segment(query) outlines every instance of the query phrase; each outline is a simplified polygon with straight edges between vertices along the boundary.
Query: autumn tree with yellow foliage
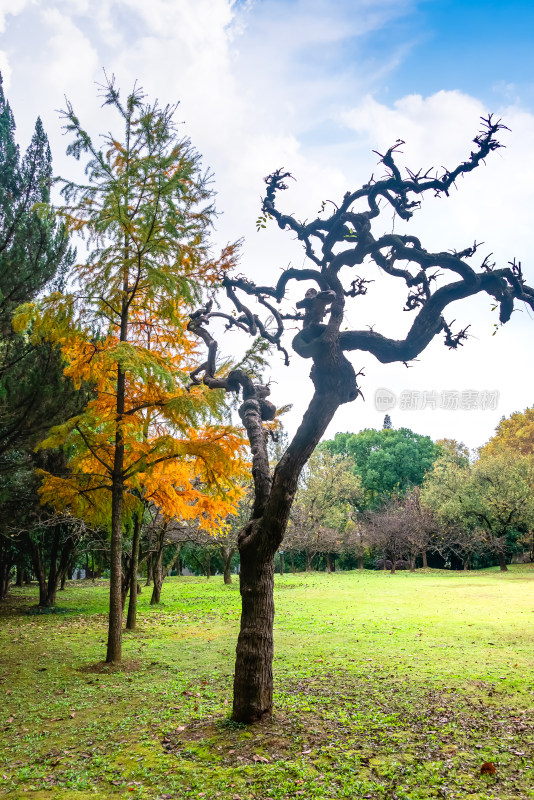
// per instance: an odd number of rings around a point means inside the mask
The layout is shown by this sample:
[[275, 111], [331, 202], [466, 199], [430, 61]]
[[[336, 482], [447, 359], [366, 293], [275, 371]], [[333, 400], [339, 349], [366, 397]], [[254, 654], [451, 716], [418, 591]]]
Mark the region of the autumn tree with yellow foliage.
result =
[[75, 514], [103, 522], [111, 520], [110, 603], [107, 662], [120, 662], [122, 638], [122, 533], [126, 519], [141, 515], [144, 503], [153, 502], [167, 518], [196, 519], [201, 526], [217, 526], [232, 511], [239, 496], [236, 479], [242, 474], [242, 439], [238, 430], [221, 422], [221, 398], [200, 385], [187, 390], [187, 376], [198, 362], [196, 347], [186, 329], [185, 315], [206, 289], [216, 284], [220, 271], [232, 267], [236, 249], [230, 245], [218, 259], [211, 258], [208, 239], [214, 213], [208, 175], [201, 173], [198, 154], [187, 139], [180, 137], [172, 118], [177, 106], [147, 105], [142, 91], [135, 87], [123, 103], [112, 79], [102, 87], [103, 103], [119, 113], [124, 128], [121, 139], [108, 133], [101, 150], [82, 127], [69, 102], [64, 113], [65, 129], [74, 137], [67, 151], [78, 159], [86, 156], [86, 183], [61, 182], [65, 205], [58, 209], [69, 230], [85, 235], [89, 256], [70, 276], [70, 293], [49, 295], [37, 308], [25, 305], [18, 312], [18, 327], [33, 319], [33, 335], [46, 336], [60, 344], [67, 366], [64, 372], [78, 385], [86, 381], [95, 393], [84, 411], [53, 430], [40, 447], [64, 447], [70, 455], [68, 475], [58, 477], [43, 473], [42, 499], [58, 508], [69, 508]]
[[534, 407], [530, 407], [521, 412], [515, 412], [508, 418], [501, 418], [494, 435], [479, 452], [482, 457], [506, 452], [524, 456], [534, 456]]

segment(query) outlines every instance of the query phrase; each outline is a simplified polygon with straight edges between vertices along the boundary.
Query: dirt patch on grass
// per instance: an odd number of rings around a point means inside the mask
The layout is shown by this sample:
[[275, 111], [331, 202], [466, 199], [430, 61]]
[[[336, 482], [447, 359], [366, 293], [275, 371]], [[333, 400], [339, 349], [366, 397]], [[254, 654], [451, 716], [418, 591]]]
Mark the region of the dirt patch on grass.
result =
[[127, 672], [136, 672], [145, 667], [146, 665], [140, 660], [131, 659], [129, 660], [124, 660], [119, 663], [109, 663], [102, 661], [80, 667], [78, 671], [87, 674], [109, 674]]
[[242, 766], [263, 763], [271, 763], [280, 760], [286, 761], [316, 753], [324, 742], [325, 730], [316, 726], [313, 732], [308, 731], [304, 737], [301, 723], [294, 717], [278, 713], [269, 719], [252, 726], [243, 726], [222, 717], [213, 717], [180, 726], [166, 734], [160, 741], [164, 752], [176, 754], [182, 758], [204, 758], [208, 760], [215, 760], [226, 766]]

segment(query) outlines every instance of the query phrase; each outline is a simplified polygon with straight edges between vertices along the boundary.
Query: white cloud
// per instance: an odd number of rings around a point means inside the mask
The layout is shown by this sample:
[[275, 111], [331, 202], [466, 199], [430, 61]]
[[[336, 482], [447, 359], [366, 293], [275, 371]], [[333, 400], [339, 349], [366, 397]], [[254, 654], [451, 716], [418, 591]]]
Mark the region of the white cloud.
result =
[[0, 0], [0, 33], [4, 32], [6, 28], [7, 20], [8, 15], [15, 16], [19, 14], [28, 6], [32, 3], [32, 0]]

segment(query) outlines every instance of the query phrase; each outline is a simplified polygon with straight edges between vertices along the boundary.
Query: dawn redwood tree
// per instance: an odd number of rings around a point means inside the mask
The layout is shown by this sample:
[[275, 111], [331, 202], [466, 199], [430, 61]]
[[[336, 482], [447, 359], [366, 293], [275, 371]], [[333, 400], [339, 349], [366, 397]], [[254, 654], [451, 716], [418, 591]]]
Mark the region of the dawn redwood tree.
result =
[[218, 260], [210, 255], [209, 236], [214, 214], [208, 176], [201, 171], [199, 156], [188, 139], [180, 137], [173, 119], [176, 107], [146, 104], [142, 91], [137, 87], [122, 101], [112, 78], [102, 88], [103, 103], [117, 112], [122, 129], [118, 135], [106, 134], [101, 149], [82, 126], [69, 102], [63, 115], [66, 131], [74, 137], [66, 153], [87, 159], [85, 184], [63, 180], [64, 205], [56, 210], [70, 231], [85, 234], [89, 247], [88, 258], [71, 273], [68, 293], [52, 293], [37, 304], [21, 305], [15, 319], [20, 331], [31, 321], [33, 335], [45, 336], [60, 345], [66, 364], [65, 374], [79, 386], [84, 380], [91, 385], [92, 397], [84, 410], [53, 429], [40, 448], [65, 448], [69, 455], [69, 473], [59, 476], [43, 471], [42, 501], [110, 527], [110, 604], [106, 661], [120, 662], [122, 649], [122, 559], [123, 527], [128, 519], [143, 512], [145, 502], [153, 502], [166, 516], [200, 520], [199, 524], [214, 524], [228, 516], [240, 494], [233, 479], [242, 473], [240, 456], [242, 437], [232, 426], [215, 424], [222, 401], [205, 387], [187, 392], [188, 373], [196, 363], [197, 340], [186, 331], [186, 312], [199, 302], [204, 288], [215, 283], [220, 269], [228, 268], [234, 259], [234, 247], [228, 246]]
[[[209, 328], [211, 317], [225, 315], [208, 303], [192, 315], [189, 325], [206, 344], [209, 353], [203, 366], [192, 373], [192, 381], [243, 395], [239, 411], [250, 441], [255, 495], [251, 517], [239, 535], [242, 612], [234, 681], [233, 719], [249, 724], [272, 713], [273, 600], [274, 556], [282, 541], [301, 472], [340, 405], [355, 400], [359, 393], [356, 371], [345, 354], [365, 350], [384, 363], [407, 362], [417, 357], [436, 336], [443, 333], [446, 347], [457, 348], [467, 336], [465, 329], [454, 332], [445, 315], [450, 303], [484, 292], [492, 296], [500, 307], [500, 323], [508, 322], [517, 299], [534, 308], [534, 290], [526, 285], [519, 263], [496, 269], [486, 258], [475, 267], [477, 244], [461, 251], [432, 253], [425, 249], [417, 236], [392, 233], [374, 236], [371, 228], [382, 207], [390, 207], [401, 220], [410, 220], [424, 194], [447, 195], [457, 178], [473, 170], [500, 145], [496, 137], [502, 125], [491, 117], [485, 119], [470, 156], [452, 171], [402, 174], [395, 160], [400, 141], [379, 158], [387, 174], [347, 194], [328, 216], [325, 211], [311, 222], [302, 222], [278, 209], [277, 198], [290, 174], [279, 169], [266, 178], [267, 188], [262, 207], [262, 219], [272, 218], [282, 230], [288, 229], [302, 242], [309, 262], [302, 268], [287, 268], [273, 285], [258, 285], [243, 277], [225, 273], [221, 282], [236, 312], [225, 316], [228, 326], [264, 337], [290, 359], [282, 341], [286, 321], [300, 328], [291, 341], [294, 352], [312, 363], [313, 396], [293, 439], [271, 475], [263, 423], [273, 418], [277, 409], [268, 401], [269, 387], [251, 379], [244, 370], [232, 370], [224, 380], [216, 375], [217, 343]], [[408, 288], [406, 309], [415, 314], [406, 337], [395, 340], [375, 330], [343, 330], [347, 301], [359, 301], [366, 292], [367, 277], [374, 267]], [[281, 305], [292, 283], [309, 285], [296, 309]]]

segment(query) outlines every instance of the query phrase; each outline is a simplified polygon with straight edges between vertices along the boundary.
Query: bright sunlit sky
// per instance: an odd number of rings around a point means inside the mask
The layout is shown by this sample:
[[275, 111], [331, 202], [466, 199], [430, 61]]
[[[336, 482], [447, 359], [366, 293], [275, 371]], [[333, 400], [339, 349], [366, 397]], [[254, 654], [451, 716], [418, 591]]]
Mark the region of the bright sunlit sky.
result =
[[[406, 139], [402, 162], [413, 169], [455, 165], [469, 154], [480, 116], [492, 110], [512, 131], [501, 136], [506, 148], [492, 155], [486, 166], [461, 181], [449, 200], [429, 198], [407, 227], [431, 250], [462, 249], [476, 240], [484, 242], [479, 261], [489, 252], [500, 267], [514, 257], [521, 261], [529, 283], [534, 284], [534, 3], [528, 0], [502, 2], [442, 0], [135, 0], [0, 0], [0, 67], [22, 147], [26, 147], [39, 114], [51, 141], [55, 171], [67, 177], [77, 174], [77, 164], [67, 157], [58, 112], [67, 96], [86, 127], [96, 135], [115, 123], [100, 110], [95, 84], [106, 70], [127, 93], [137, 78], [151, 100], [158, 97], [163, 104], [180, 101], [177, 117], [213, 174], [220, 216], [213, 241], [218, 245], [244, 237], [241, 271], [262, 283], [276, 279], [281, 268], [305, 263], [301, 247], [275, 226], [256, 232], [264, 176], [282, 165], [298, 179], [280, 198], [280, 207], [302, 219], [315, 216], [323, 199], [339, 200], [346, 190], [359, 188], [378, 167], [373, 148], [382, 152], [398, 138]], [[500, 417], [533, 404], [534, 315], [522, 308], [492, 337], [497, 316], [487, 296], [456, 305], [445, 314], [456, 330], [472, 322], [471, 337], [459, 351], [447, 351], [440, 336], [409, 370], [402, 365], [381, 365], [366, 353], [352, 353], [352, 363], [366, 375], [359, 381], [366, 399], [341, 407], [327, 434], [382, 426], [384, 412], [375, 408], [374, 395], [378, 387], [400, 392], [499, 391], [498, 406], [487, 410], [391, 409], [394, 427], [406, 426], [435, 438], [452, 437], [474, 448], [489, 439]], [[377, 331], [403, 338], [411, 316], [401, 311], [406, 295], [374, 275], [377, 279], [367, 298], [355, 300], [347, 311], [347, 326], [361, 328], [374, 323]], [[273, 357], [272, 398], [276, 404], [295, 403], [285, 423], [293, 431], [312, 393], [308, 364], [294, 356], [289, 371]], [[241, 344], [228, 335], [223, 338], [227, 354]], [[391, 230], [391, 212], [382, 221], [383, 230]]]

